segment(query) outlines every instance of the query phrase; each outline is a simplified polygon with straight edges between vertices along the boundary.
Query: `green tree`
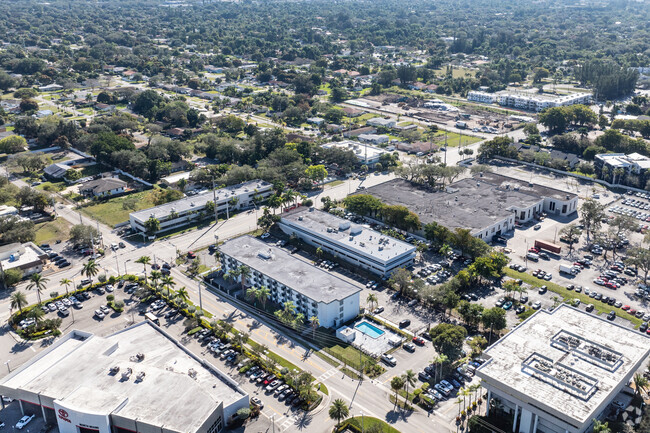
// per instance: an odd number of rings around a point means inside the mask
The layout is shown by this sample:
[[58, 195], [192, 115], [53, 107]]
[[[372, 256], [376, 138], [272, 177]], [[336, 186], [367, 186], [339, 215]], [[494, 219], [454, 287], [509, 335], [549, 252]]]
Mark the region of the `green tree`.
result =
[[605, 206], [601, 204], [597, 201], [591, 198], [587, 198], [580, 208], [580, 214], [582, 219], [582, 223], [585, 228], [587, 238], [587, 242], [589, 245], [591, 235], [599, 230], [601, 226], [601, 221], [605, 216]]
[[406, 398], [408, 401], [409, 387], [410, 386], [415, 386], [417, 379], [417, 377], [415, 373], [410, 369], [408, 369], [402, 376], [404, 383], [406, 394]]
[[312, 328], [312, 340], [315, 340], [315, 333], [318, 328], [321, 325], [317, 316], [311, 316], [309, 319], [310, 324]]
[[158, 219], [152, 216], [145, 222], [144, 226], [147, 234], [152, 235], [153, 235], [159, 231], [160, 231], [160, 223]]
[[366, 301], [368, 305], [370, 310], [373, 311], [375, 306], [376, 306], [378, 301], [377, 296], [373, 293], [369, 293], [366, 299]]
[[18, 308], [21, 313], [22, 313], [22, 308], [29, 304], [28, 303], [27, 299], [24, 293], [20, 291], [16, 291], [10, 295], [10, 305], [12, 309], [17, 308]]
[[5, 285], [5, 287], [12, 287], [19, 283], [23, 277], [23, 272], [19, 269], [14, 268], [6, 270], [2, 273], [2, 277]]
[[46, 284], [49, 280], [45, 278], [39, 273], [32, 273], [29, 278], [30, 283], [27, 287], [27, 290], [36, 289], [38, 301], [38, 304], [41, 304], [41, 294], [44, 289]]
[[349, 410], [344, 400], [340, 399], [335, 399], [329, 409], [329, 418], [337, 420], [337, 429], [339, 426], [341, 420], [347, 418], [349, 415]]
[[400, 391], [404, 388], [405, 384], [404, 378], [400, 376], [396, 376], [391, 379], [391, 380], [390, 384], [391, 388], [395, 393], [395, 406], [397, 405], [399, 392]]
[[313, 165], [308, 167], [305, 171], [305, 175], [311, 180], [315, 182], [321, 182], [329, 175], [324, 165], [320, 165]]
[[429, 332], [432, 338], [432, 343], [437, 352], [448, 357], [448, 359], [453, 361], [458, 359], [462, 350], [463, 343], [467, 335], [467, 332], [464, 327], [451, 324], [443, 323], [435, 326]]
[[143, 272], [145, 279], [145, 283], [147, 280], [147, 267], [151, 262], [151, 257], [147, 256], [141, 256], [134, 262], [143, 265]]
[[92, 281], [92, 280], [99, 272], [99, 267], [97, 263], [96, 263], [94, 259], [91, 259], [82, 266], [81, 274], [84, 275]]
[[69, 287], [72, 283], [72, 281], [71, 280], [67, 278], [64, 278], [60, 280], [59, 284], [62, 284], [60, 285], [65, 286], [66, 292], [66, 296], [68, 296], [68, 291]]
[[592, 432], [595, 433], [611, 433], [611, 430], [608, 425], [608, 422], [604, 422], [604, 423], [598, 420], [594, 419], [594, 423]]
[[506, 311], [498, 307], [495, 307], [484, 310], [481, 317], [481, 321], [484, 327], [490, 329], [490, 344], [493, 331], [497, 331], [498, 332], [506, 328], [507, 324], [506, 319]]
[[404, 268], [399, 268], [393, 273], [388, 281], [389, 285], [398, 291], [401, 296], [409, 286], [412, 280], [412, 276], [411, 272]]

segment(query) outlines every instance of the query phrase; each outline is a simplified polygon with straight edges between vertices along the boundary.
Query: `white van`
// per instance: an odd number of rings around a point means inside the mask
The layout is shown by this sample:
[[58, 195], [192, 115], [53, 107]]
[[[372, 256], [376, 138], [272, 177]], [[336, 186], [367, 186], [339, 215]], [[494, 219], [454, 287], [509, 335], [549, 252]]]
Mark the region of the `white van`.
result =
[[539, 255], [535, 253], [529, 252], [528, 252], [526, 256], [527, 258], [528, 259], [536, 262], [539, 261]]

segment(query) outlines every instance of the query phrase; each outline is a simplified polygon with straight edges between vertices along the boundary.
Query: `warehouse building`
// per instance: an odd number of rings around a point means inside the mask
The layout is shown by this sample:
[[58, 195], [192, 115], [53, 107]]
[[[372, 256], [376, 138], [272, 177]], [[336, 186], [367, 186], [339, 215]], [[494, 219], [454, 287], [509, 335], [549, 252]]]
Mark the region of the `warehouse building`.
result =
[[509, 419], [513, 424], [512, 431], [522, 433], [576, 433], [591, 432], [594, 419], [601, 420], [627, 406], [634, 391], [626, 386], [637, 370], [642, 367], [650, 352], [650, 340], [645, 334], [609, 321], [603, 318], [564, 304], [551, 312], [542, 309], [526, 320], [484, 352], [483, 357], [488, 360], [476, 370], [476, 375], [482, 379], [481, 385], [488, 391], [489, 412], [501, 419]]
[[279, 227], [287, 234], [296, 236], [305, 242], [337, 257], [380, 276], [388, 276], [396, 269], [412, 265], [416, 255], [416, 248], [411, 244], [385, 235], [369, 228], [354, 224], [349, 221], [326, 212], [310, 208], [304, 208], [283, 215]]
[[249, 407], [249, 396], [229, 377], [204, 359], [199, 358], [168, 334], [147, 320], [106, 337], [101, 337], [75, 329], [0, 381], [0, 394], [17, 399], [24, 414], [33, 414], [43, 417], [46, 423], [57, 424], [60, 433], [219, 433], [231, 422], [239, 409]]
[[227, 215], [232, 212], [253, 207], [257, 201], [257, 205], [273, 194], [273, 189], [270, 183], [260, 180], [255, 180], [190, 196], [158, 206], [130, 213], [130, 226], [135, 231], [146, 232], [145, 223], [151, 218], [157, 219], [160, 224], [160, 229], [156, 234], [178, 228], [208, 217], [215, 211], [206, 209], [210, 203], [215, 203], [218, 214]]
[[[247, 235], [229, 240], [220, 246], [222, 266], [225, 273], [235, 271], [246, 265], [250, 270], [250, 275], [246, 276], [243, 283], [245, 287], [267, 287], [271, 293], [269, 299], [280, 304], [291, 300], [296, 307], [296, 311], [303, 314], [306, 319], [315, 316], [319, 319], [320, 326], [336, 328], [359, 315], [359, 288], [311, 264], [297, 258], [282, 249]], [[237, 276], [239, 282], [242, 276]]]
[[396, 179], [368, 188], [359, 194], [369, 194], [390, 205], [403, 205], [418, 215], [423, 226], [434, 221], [452, 230], [458, 228], [469, 229], [472, 235], [486, 241], [514, 229], [515, 224], [527, 223], [544, 213], [560, 216], [567, 216], [577, 211], [578, 199], [577, 195], [493, 173], [482, 173], [472, 178], [466, 178], [448, 185], [444, 191], [436, 190], [415, 184], [402, 179]]

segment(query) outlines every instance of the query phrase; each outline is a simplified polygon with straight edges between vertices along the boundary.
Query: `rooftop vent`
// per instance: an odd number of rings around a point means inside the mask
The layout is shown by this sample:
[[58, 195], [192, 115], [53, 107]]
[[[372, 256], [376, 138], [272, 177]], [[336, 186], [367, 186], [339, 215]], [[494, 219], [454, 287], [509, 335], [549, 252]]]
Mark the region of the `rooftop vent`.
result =
[[483, 172], [481, 172], [483, 171], [479, 172], [479, 177], [483, 177]]
[[192, 368], [191, 367], [188, 371], [188, 374], [191, 378], [196, 379], [197, 373], [197, 371]]
[[129, 366], [122, 374], [122, 380], [126, 380], [125, 381], [129, 379], [131, 374], [132, 374], [132, 370]]
[[298, 219], [298, 221], [303, 221], [303, 217], [301, 216], [299, 216]]
[[262, 252], [258, 253], [258, 257], [259, 257], [264, 260], [270, 260], [271, 258], [271, 254], [270, 249], [268, 253]]
[[138, 353], [135, 355], [130, 357], [130, 361], [135, 362], [140, 362], [144, 360], [145, 359], [145, 355], [142, 353]]
[[136, 382], [140, 382], [144, 380], [145, 375], [146, 375], [144, 371], [140, 371], [136, 376]]
[[344, 231], [350, 228], [351, 224], [347, 221], [342, 221], [339, 225], [339, 229], [340, 231]]
[[116, 366], [111, 367], [109, 371], [110, 371], [110, 374], [115, 375], [120, 371], [120, 367], [116, 365]]
[[454, 199], [456, 201], [458, 201], [458, 197], [456, 195]]
[[362, 227], [358, 225], [354, 225], [356, 226], [351, 226], [350, 233], [350, 235], [354, 236], [360, 234], [362, 231]]
[[193, 203], [192, 201], [190, 204], [191, 207], [194, 207], [195, 205], [194, 201]]

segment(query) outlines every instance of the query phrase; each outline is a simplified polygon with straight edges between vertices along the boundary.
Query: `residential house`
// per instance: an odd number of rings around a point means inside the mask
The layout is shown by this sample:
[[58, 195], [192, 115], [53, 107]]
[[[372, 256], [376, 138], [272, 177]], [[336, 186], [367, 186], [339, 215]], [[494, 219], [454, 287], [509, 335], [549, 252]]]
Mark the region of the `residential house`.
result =
[[80, 186], [79, 191], [84, 196], [96, 198], [103, 197], [107, 197], [123, 193], [127, 187], [127, 183], [118, 178], [108, 177], [110, 178], [101, 178], [87, 182]]

